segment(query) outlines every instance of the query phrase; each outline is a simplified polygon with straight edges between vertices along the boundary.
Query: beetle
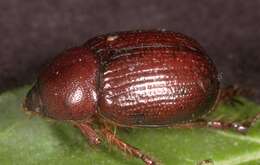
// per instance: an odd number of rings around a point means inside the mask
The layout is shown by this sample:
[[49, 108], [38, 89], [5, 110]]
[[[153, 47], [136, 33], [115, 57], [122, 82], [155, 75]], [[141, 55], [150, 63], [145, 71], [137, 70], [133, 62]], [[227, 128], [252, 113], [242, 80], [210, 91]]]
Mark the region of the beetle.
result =
[[[100, 134], [112, 144], [116, 145], [119, 149], [127, 153], [143, 160], [146, 165], [153, 165], [158, 164], [152, 158], [141, 151], [120, 139], [111, 131], [110, 126], [127, 127], [133, 128], [136, 127], [162, 127], [177, 126], [190, 127], [197, 125], [218, 128], [233, 128], [239, 131], [243, 131], [247, 128], [242, 125], [222, 122], [218, 121], [211, 121], [199, 120], [205, 115], [212, 111], [217, 104], [219, 99], [224, 96], [224, 90], [221, 90], [216, 67], [213, 62], [198, 42], [191, 38], [182, 34], [169, 31], [159, 30], [139, 30], [135, 31], [129, 31], [106, 34], [95, 37], [89, 40], [81, 46], [69, 49], [64, 51], [56, 57], [41, 71], [36, 82], [27, 95], [24, 105], [26, 111], [39, 114], [53, 119], [67, 121], [79, 128], [84, 136], [88, 139], [90, 144], [97, 145], [101, 143]], [[95, 130], [93, 124], [99, 125]]]

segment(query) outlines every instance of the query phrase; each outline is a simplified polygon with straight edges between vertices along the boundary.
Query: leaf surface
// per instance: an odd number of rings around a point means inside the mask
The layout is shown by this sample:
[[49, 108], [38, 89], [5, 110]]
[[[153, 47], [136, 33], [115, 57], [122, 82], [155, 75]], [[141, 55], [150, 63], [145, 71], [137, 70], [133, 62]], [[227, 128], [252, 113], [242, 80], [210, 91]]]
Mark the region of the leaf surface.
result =
[[[143, 165], [142, 161], [125, 155], [121, 153], [113, 147], [104, 142], [100, 147], [96, 148], [90, 147], [85, 139], [81, 134], [79, 130], [67, 123], [50, 121], [37, 116], [30, 118], [22, 111], [22, 104], [25, 95], [30, 87], [24, 87], [18, 89], [0, 94], [0, 164], [3, 165], [96, 165]], [[118, 131], [118, 136], [127, 142], [141, 149], [153, 157], [164, 165], [195, 165], [199, 162], [206, 159], [212, 159], [215, 165], [260, 165], [260, 122], [257, 122], [249, 131], [247, 135], [243, 135], [230, 131], [223, 131], [206, 128], [180, 129], [173, 128], [145, 129], [132, 129], [129, 131]], [[260, 112], [260, 107], [252, 102], [243, 99], [245, 105], [236, 107], [224, 106], [219, 107], [217, 111], [212, 114], [209, 118], [222, 119], [227, 121], [236, 120], [242, 120], [248, 117], [252, 117], [258, 112]]]

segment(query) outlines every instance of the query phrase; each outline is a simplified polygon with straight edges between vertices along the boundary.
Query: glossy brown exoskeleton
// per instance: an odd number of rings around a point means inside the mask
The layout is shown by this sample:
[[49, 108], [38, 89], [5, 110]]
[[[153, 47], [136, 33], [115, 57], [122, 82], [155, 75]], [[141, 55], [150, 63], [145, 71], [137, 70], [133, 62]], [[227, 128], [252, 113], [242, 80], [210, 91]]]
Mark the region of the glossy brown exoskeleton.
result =
[[[28, 94], [24, 105], [27, 110], [33, 112], [55, 119], [68, 121], [76, 125], [89, 140], [91, 144], [97, 144], [101, 143], [98, 133], [104, 136], [110, 143], [114, 144], [120, 149], [143, 160], [148, 165], [157, 164], [150, 157], [144, 154], [139, 150], [125, 143], [114, 135], [109, 128], [109, 124], [122, 127], [155, 127], [181, 125], [190, 126], [197, 121], [204, 115], [212, 110], [220, 93], [218, 75], [216, 68], [212, 61], [197, 42], [187, 36], [177, 33], [166, 31], [150, 30], [152, 31], [142, 31], [122, 32], [98, 36], [89, 40], [83, 45], [79, 47], [70, 49], [65, 51], [56, 57], [40, 74], [34, 86]], [[216, 121], [211, 122], [199, 120], [201, 124], [212, 127], [232, 127], [242, 131], [245, 127], [238, 125], [226, 124]], [[97, 124], [99, 129], [93, 130], [93, 124]]]

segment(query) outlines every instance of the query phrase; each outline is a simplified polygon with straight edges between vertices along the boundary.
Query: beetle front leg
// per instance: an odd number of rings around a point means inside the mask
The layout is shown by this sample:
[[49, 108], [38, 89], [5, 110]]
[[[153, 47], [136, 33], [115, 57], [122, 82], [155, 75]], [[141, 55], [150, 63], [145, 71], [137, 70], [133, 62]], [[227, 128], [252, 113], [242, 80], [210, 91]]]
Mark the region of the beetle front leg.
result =
[[117, 146], [117, 148], [126, 153], [130, 155], [134, 156], [143, 160], [146, 165], [158, 165], [154, 160], [140, 151], [139, 149], [132, 146], [124, 142], [120, 139], [112, 132], [108, 129], [107, 128], [103, 128], [102, 127], [101, 132], [106, 139], [107, 139], [108, 143], [110, 143], [116, 146]]
[[79, 123], [73, 122], [74, 125], [79, 128], [83, 135], [87, 138], [88, 138], [90, 144], [95, 146], [100, 144], [101, 143], [101, 139], [99, 137], [96, 132], [89, 123]]

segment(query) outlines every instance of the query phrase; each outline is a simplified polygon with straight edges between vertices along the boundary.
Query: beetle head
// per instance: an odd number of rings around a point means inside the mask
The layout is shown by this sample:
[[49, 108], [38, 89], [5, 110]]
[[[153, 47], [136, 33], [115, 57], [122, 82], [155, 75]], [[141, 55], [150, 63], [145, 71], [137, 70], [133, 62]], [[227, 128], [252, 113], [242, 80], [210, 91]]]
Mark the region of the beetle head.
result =
[[24, 110], [28, 113], [31, 114], [39, 114], [43, 115], [44, 113], [42, 101], [38, 92], [38, 87], [37, 83], [35, 84], [33, 88], [29, 91], [26, 97], [25, 101], [23, 105]]

